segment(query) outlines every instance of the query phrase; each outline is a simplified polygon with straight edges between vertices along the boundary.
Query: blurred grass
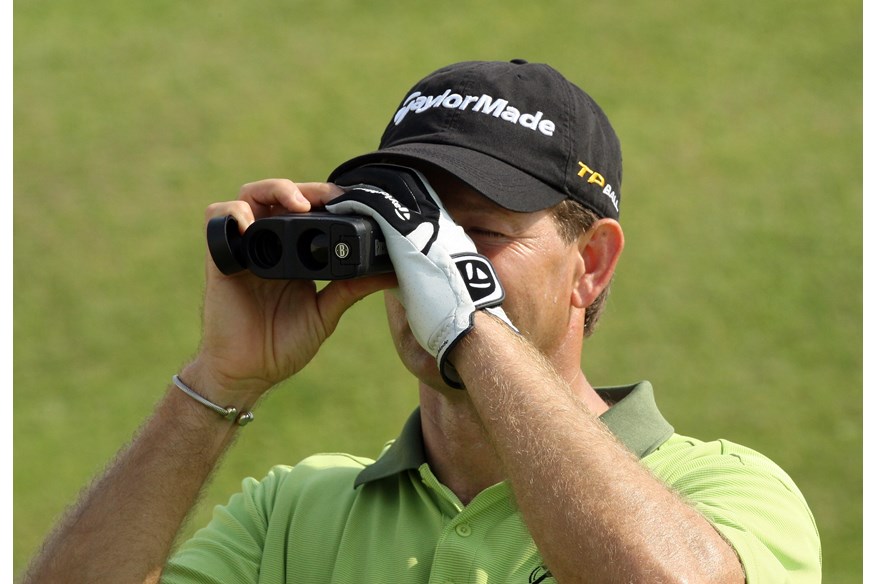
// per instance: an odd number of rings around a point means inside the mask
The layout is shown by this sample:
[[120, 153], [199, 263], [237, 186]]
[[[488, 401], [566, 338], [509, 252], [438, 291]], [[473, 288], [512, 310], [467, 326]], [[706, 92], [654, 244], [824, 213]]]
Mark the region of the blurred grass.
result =
[[[452, 5], [425, 2], [405, 11], [395, 2], [138, 2], [17, 0], [14, 5], [14, 430], [14, 572], [20, 571], [61, 511], [139, 425], [173, 374], [198, 346], [203, 252], [202, 209], [212, 201], [233, 198], [242, 182], [270, 176], [320, 180], [341, 160], [374, 147], [393, 109], [416, 78], [456, 60], [525, 58], [550, 63], [594, 95], [611, 117], [624, 145], [623, 223], [628, 240], [603, 325], [586, 347], [585, 368], [594, 384], [612, 384], [647, 378], [654, 382], [663, 411], [680, 432], [706, 439], [723, 437], [749, 445], [774, 458], [794, 477], [810, 502], [822, 533], [826, 582], [860, 582], [862, 555], [862, 259], [861, 6], [853, 2], [651, 3], [571, 2]], [[370, 298], [353, 309], [311, 367], [268, 397], [216, 475], [188, 529], [205, 522], [213, 505], [225, 501], [244, 475], [260, 476], [274, 463], [292, 463], [314, 451], [344, 450], [372, 456], [396, 432], [416, 401], [415, 389], [390, 348], [379, 298]]]

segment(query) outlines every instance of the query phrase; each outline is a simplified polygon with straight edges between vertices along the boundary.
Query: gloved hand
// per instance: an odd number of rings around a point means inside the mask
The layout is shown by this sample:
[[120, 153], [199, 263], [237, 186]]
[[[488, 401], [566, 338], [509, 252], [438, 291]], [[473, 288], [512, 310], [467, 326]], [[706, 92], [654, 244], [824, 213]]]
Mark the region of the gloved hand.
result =
[[445, 382], [452, 387], [463, 388], [462, 382], [453, 366], [447, 360], [448, 351], [473, 327], [474, 312], [479, 309], [486, 309], [516, 330], [500, 306], [504, 298], [504, 291], [492, 265], [487, 258], [477, 253], [475, 244], [449, 216], [436, 194], [423, 175], [414, 169], [388, 164], [364, 165], [339, 177], [334, 182], [347, 191], [326, 205], [326, 210], [336, 214], [358, 214], [374, 218], [381, 227], [399, 284], [398, 295], [406, 311], [409, 324], [417, 341], [437, 359], [439, 370]]

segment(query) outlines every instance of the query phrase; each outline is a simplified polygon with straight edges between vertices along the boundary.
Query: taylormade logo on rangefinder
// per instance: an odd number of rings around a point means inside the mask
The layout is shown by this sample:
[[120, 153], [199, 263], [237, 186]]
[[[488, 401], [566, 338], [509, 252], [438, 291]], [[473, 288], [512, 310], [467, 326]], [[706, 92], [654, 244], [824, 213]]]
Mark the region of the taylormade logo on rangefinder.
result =
[[476, 96], [454, 93], [452, 89], [447, 89], [442, 94], [435, 96], [425, 96], [420, 92], [414, 92], [407, 97], [402, 106], [394, 116], [394, 125], [399, 125], [404, 119], [408, 113], [421, 114], [433, 108], [442, 107], [449, 109], [456, 109], [490, 115], [498, 119], [521, 126], [540, 133], [546, 136], [553, 136], [556, 126], [552, 120], [544, 118], [544, 113], [538, 110], [535, 114], [529, 113], [523, 113], [517, 108], [511, 105], [508, 100], [501, 98], [495, 99], [486, 93]]

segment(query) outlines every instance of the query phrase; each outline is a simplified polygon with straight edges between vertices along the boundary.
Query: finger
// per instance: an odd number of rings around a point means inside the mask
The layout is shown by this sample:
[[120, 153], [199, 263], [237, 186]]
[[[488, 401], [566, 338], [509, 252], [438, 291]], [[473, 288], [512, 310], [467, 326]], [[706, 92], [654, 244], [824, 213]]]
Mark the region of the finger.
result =
[[358, 301], [377, 291], [398, 287], [398, 282], [394, 273], [388, 273], [379, 275], [353, 279], [332, 281], [318, 293], [319, 310], [322, 316], [325, 327], [329, 334], [333, 332], [343, 313]]
[[252, 207], [257, 218], [283, 212], [306, 212], [310, 210], [312, 204], [304, 195], [297, 184], [287, 179], [266, 179], [245, 184], [240, 188], [239, 199], [248, 203]]
[[205, 212], [205, 217], [206, 221], [218, 217], [223, 217], [231, 215], [237, 221], [241, 235], [252, 223], [255, 219], [252, 207], [247, 203], [243, 201], [230, 201], [228, 202], [221, 202], [212, 204], [208, 206]]
[[298, 186], [301, 193], [305, 196], [312, 205], [321, 207], [333, 199], [344, 193], [343, 189], [333, 183], [315, 182], [309, 183], [300, 183]]
[[[321, 208], [328, 202], [344, 193], [343, 189], [331, 183], [320, 183], [313, 182], [309, 183], [295, 183], [299, 194], [305, 198], [309, 205], [303, 212], [312, 210], [314, 207]], [[271, 215], [288, 214], [290, 210], [279, 205], [273, 205], [270, 210]], [[293, 211], [299, 212], [297, 209]]]

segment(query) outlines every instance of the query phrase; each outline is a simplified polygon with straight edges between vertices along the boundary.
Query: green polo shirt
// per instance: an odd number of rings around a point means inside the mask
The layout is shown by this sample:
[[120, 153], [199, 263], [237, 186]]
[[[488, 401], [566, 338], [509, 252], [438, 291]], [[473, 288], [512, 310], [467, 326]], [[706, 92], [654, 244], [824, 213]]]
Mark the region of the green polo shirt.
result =
[[[415, 410], [397, 439], [386, 446], [377, 461], [345, 454], [321, 454], [307, 458], [294, 467], [275, 466], [263, 480], [245, 479], [241, 492], [233, 496], [227, 505], [215, 507], [213, 520], [180, 548], [165, 568], [162, 583], [375, 583], [379, 582], [482, 583], [547, 583], [554, 582], [512, 501], [509, 485], [503, 482], [485, 489], [466, 506], [434, 476], [425, 458], [419, 412]], [[636, 455], [647, 468], [696, 507], [734, 547], [745, 568], [748, 583], [820, 582], [821, 554], [817, 529], [804, 499], [790, 478], [777, 466], [759, 453], [726, 441], [703, 442], [675, 434], [655, 405], [651, 385], [646, 383], [599, 390], [613, 405], [601, 418], [619, 440]]]

